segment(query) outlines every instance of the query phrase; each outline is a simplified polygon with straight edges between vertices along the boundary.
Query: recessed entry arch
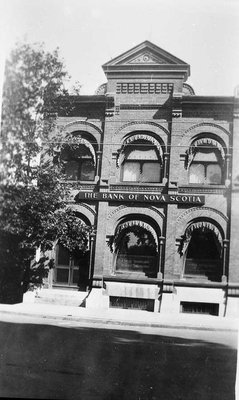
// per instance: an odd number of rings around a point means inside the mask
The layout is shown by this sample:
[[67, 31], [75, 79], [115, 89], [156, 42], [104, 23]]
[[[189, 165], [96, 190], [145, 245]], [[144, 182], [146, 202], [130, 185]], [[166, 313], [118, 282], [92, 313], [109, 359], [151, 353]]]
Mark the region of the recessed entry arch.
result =
[[[86, 234], [82, 235], [82, 240], [86, 249], [79, 243], [79, 247], [71, 251], [66, 247], [64, 243], [60, 242], [56, 243], [55, 250], [55, 267], [53, 273], [53, 286], [61, 288], [74, 288], [78, 287], [78, 290], [82, 290], [85, 291], [89, 283], [89, 266], [90, 260], [89, 237], [89, 232], [86, 231]], [[70, 207], [74, 212], [76, 220], [83, 226], [92, 227], [90, 220], [86, 217], [85, 213], [83, 214], [77, 209]]]

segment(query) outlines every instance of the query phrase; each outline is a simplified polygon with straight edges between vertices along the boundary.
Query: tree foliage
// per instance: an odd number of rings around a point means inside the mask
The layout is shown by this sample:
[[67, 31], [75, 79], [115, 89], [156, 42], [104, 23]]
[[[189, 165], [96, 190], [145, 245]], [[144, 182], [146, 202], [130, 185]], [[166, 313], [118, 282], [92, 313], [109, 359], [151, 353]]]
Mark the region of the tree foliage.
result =
[[2, 152], [1, 168], [2, 179], [12, 179], [13, 183], [23, 181], [24, 183], [28, 180], [32, 165], [37, 154], [39, 154], [41, 141], [48, 138], [49, 132], [52, 129], [55, 122], [55, 108], [59, 95], [68, 95], [64, 87], [64, 82], [68, 77], [63, 64], [59, 57], [57, 49], [51, 53], [45, 51], [43, 45], [31, 45], [27, 43], [17, 44], [12, 51], [9, 58], [6, 62], [5, 71], [5, 80], [3, 88], [2, 117], [2, 126], [1, 130], [3, 151]]
[[[57, 49], [51, 53], [45, 51], [43, 45], [32, 45], [24, 43], [16, 46], [12, 51], [6, 63], [3, 93], [1, 137], [2, 138], [0, 200], [0, 302], [15, 302], [19, 294], [36, 285], [41, 285], [50, 268], [54, 267], [54, 260], [51, 256], [56, 242], [60, 242], [71, 252], [78, 248], [86, 252], [87, 246], [87, 237], [90, 231], [67, 205], [70, 191], [63, 179], [59, 166], [53, 164], [50, 156], [52, 149], [52, 133], [55, 128], [57, 114], [56, 112], [59, 96], [69, 96], [64, 88], [64, 82], [68, 77]], [[39, 260], [35, 260], [35, 253], [40, 247], [41, 253]], [[39, 165], [39, 156], [41, 152], [41, 162]]]

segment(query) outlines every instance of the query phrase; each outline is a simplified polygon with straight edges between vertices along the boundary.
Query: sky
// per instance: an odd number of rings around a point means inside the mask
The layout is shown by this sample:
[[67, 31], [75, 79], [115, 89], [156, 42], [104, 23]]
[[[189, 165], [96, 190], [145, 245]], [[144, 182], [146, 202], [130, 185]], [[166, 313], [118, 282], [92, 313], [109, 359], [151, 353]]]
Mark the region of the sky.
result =
[[106, 62], [146, 40], [148, 40], [191, 65], [191, 76], [188, 81], [198, 95], [213, 95], [232, 96], [235, 88], [239, 83], [239, 0], [0, 0], [0, 74], [2, 82], [4, 59], [17, 41], [44, 42], [46, 49], [52, 50], [59, 46], [61, 56], [64, 60], [66, 68], [70, 75], [72, 84], [77, 81], [82, 85], [81, 94], [94, 94], [98, 86], [107, 81], [101, 67]]

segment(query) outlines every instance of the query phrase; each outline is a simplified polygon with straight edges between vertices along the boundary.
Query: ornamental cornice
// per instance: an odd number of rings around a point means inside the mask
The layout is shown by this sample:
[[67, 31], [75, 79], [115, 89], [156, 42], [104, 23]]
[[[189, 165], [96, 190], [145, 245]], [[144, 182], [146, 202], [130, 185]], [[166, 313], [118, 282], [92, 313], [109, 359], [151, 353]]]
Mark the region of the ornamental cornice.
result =
[[[195, 95], [194, 88], [193, 90], [192, 86], [187, 83], [183, 83], [183, 89], [188, 90], [188, 91], [190, 95]], [[183, 94], [185, 94], [184, 92]]]
[[127, 129], [128, 127], [140, 125], [149, 126], [154, 126], [159, 129], [163, 131], [166, 135], [169, 135], [169, 131], [163, 126], [152, 121], [132, 121], [130, 122], [129, 122], [120, 127], [114, 134], [115, 135], [119, 134], [121, 131]]
[[[120, 206], [111, 211], [108, 215], [107, 220], [111, 220], [112, 222], [112, 218], [116, 216], [115, 215], [120, 213], [121, 214], [122, 214], [122, 211], [127, 210], [127, 215], [126, 213], [125, 216], [129, 216], [133, 213], [133, 214], [137, 213], [139, 215], [143, 215], [147, 217], [151, 217], [160, 227], [160, 224], [158, 224], [158, 219], [156, 219], [152, 216], [155, 214], [158, 216], [160, 216], [162, 220], [165, 219], [165, 215], [155, 207], [152, 206], [148, 207], [131, 207], [124, 205], [120, 205]], [[123, 215], [120, 215], [120, 217], [124, 217], [124, 215]]]
[[96, 216], [96, 211], [94, 210], [88, 205], [84, 203], [80, 203], [80, 205], [92, 213], [93, 216]]
[[156, 213], [163, 219], [165, 219], [165, 214], [159, 211], [156, 207], [150, 206], [151, 207], [146, 207], [148, 208], [155, 212]]
[[124, 205], [120, 205], [120, 206], [111, 211], [108, 215], [107, 219], [111, 219], [115, 214], [122, 210], [126, 208], [128, 208], [128, 206]]
[[[88, 220], [92, 227], [95, 223], [96, 212], [88, 205], [84, 203], [77, 204], [73, 203], [75, 204], [70, 204], [69, 207], [70, 208], [74, 211], [80, 213], [84, 215], [84, 217], [88, 219]], [[85, 208], [85, 212], [84, 210]]]
[[231, 132], [230, 132], [221, 126], [217, 124], [208, 122], [203, 122], [192, 126], [184, 132], [184, 136], [188, 133], [193, 130], [195, 130], [202, 127], [208, 127], [220, 130], [226, 134], [229, 135], [231, 135]]
[[68, 128], [75, 125], [82, 125], [87, 127], [87, 126], [92, 128], [96, 130], [98, 133], [102, 134], [102, 130], [97, 126], [91, 122], [80, 120], [76, 120], [68, 123], [62, 127], [62, 130], [67, 131], [68, 131]]
[[[189, 215], [199, 211], [201, 215], [205, 210], [208, 213], [216, 214], [222, 218], [227, 224], [228, 220], [228, 217], [226, 216], [221, 212], [217, 210], [210, 207], [205, 207], [201, 206], [203, 207], [193, 207], [188, 209], [182, 214], [177, 218], [176, 222], [179, 223], [186, 217]], [[213, 218], [213, 216], [211, 215], [206, 215], [204, 216]]]

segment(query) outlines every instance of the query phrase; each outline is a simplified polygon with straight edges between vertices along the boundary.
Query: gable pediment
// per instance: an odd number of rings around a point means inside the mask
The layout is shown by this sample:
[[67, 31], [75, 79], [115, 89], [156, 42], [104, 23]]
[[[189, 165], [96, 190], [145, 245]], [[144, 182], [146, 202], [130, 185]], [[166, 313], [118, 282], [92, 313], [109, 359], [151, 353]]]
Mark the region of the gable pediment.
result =
[[129, 65], [138, 64], [167, 64], [166, 60], [165, 60], [161, 57], [159, 57], [155, 56], [152, 52], [148, 51], [144, 51], [146, 52], [141, 52], [140, 54], [133, 58], [127, 61], [126, 64], [131, 64]]
[[108, 79], [111, 78], [115, 79], [118, 78], [132, 78], [139, 75], [145, 79], [152, 76], [165, 79], [165, 77], [176, 79], [180, 79], [185, 82], [190, 74], [190, 67], [188, 64], [152, 43], [148, 41], [145, 41], [106, 63], [102, 67]]
[[103, 67], [126, 65], [139, 64], [169, 64], [174, 65], [181, 64], [187, 65], [185, 62], [176, 57], [155, 45], [148, 41], [146, 41], [124, 53], [104, 64]]

